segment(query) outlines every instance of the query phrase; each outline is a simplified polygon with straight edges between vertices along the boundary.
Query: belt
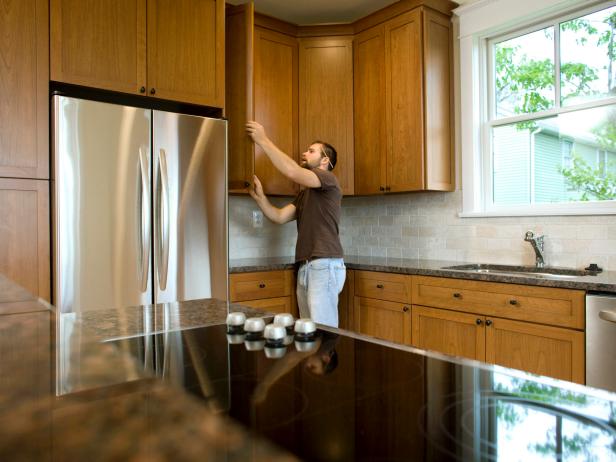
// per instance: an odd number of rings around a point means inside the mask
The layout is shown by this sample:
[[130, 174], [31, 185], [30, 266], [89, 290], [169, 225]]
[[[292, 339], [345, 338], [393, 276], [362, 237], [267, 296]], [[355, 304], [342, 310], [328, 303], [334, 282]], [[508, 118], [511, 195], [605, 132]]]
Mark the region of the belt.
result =
[[316, 257], [312, 257], [305, 259], [300, 260], [296, 263], [300, 265], [305, 264], [318, 259], [327, 258], [331, 258], [329, 257], [318, 256]]

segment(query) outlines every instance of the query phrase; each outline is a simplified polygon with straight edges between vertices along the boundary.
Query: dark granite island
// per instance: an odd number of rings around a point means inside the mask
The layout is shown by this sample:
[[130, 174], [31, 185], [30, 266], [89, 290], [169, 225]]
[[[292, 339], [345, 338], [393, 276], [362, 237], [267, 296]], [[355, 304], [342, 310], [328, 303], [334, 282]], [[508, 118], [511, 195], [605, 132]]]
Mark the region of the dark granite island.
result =
[[[129, 311], [92, 313], [69, 320], [56, 342], [54, 311], [50, 307], [33, 300], [30, 307], [7, 308], [0, 318], [0, 460], [295, 460], [488, 460], [616, 460], [616, 395], [599, 390], [377, 341], [340, 330], [321, 330], [315, 344], [290, 342], [283, 348], [272, 348], [238, 337], [228, 337], [223, 324], [226, 306], [211, 300], [168, 306], [135, 308]], [[224, 309], [210, 309], [206, 320], [201, 314], [205, 305]]]

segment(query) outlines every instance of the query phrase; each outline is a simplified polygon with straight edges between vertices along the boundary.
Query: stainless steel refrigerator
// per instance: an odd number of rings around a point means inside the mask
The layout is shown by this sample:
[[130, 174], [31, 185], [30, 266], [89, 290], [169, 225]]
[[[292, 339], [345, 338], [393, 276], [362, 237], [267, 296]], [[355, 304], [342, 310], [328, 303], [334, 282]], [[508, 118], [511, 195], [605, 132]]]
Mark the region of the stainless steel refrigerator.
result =
[[53, 99], [54, 197], [54, 302], [62, 313], [209, 298], [227, 299], [227, 169], [226, 162], [227, 132], [226, 121], [222, 120], [93, 101], [56, 95]]

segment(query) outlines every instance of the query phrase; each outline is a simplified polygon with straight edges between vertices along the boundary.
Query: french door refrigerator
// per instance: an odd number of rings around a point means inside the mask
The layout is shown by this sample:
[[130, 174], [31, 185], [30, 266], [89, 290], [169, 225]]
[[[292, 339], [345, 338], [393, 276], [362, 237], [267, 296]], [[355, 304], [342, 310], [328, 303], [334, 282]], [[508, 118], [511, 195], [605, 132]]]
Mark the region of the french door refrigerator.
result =
[[55, 95], [53, 99], [54, 195], [54, 301], [61, 313], [75, 313], [92, 310], [209, 298], [227, 299], [227, 187], [226, 162], [227, 132], [226, 121]]

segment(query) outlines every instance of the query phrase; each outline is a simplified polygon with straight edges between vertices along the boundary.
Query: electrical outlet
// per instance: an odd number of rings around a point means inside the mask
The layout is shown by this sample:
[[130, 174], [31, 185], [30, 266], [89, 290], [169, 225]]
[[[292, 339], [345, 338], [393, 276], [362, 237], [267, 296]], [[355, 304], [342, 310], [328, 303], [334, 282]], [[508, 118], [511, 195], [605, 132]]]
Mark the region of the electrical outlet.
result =
[[262, 228], [263, 226], [263, 212], [259, 210], [253, 210], [252, 213], [252, 224], [253, 228]]

